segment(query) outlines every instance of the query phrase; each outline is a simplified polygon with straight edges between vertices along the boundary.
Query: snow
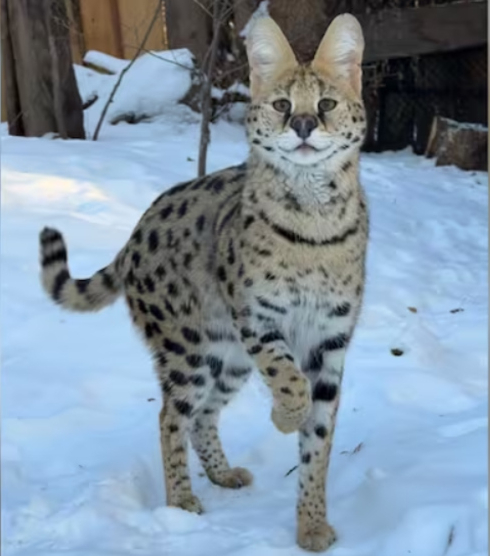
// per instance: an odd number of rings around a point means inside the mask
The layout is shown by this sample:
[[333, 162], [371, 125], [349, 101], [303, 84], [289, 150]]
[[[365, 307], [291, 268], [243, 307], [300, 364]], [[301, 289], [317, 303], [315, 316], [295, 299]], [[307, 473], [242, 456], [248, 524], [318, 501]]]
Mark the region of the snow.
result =
[[83, 59], [84, 62], [105, 70], [113, 74], [119, 73], [125, 69], [129, 65], [130, 61], [121, 59], [107, 54], [103, 52], [92, 50], [88, 50]]
[[[193, 61], [191, 52], [186, 48], [168, 51], [152, 51], [144, 54], [135, 61], [130, 70], [123, 78], [116, 95], [107, 112], [104, 128], [125, 115], [131, 115], [137, 119], [152, 119], [165, 116], [176, 108], [176, 104], [183, 98], [190, 88], [192, 80]], [[122, 72], [130, 62], [112, 57], [100, 52], [89, 51], [83, 59], [87, 62], [114, 72], [114, 74], [104, 74], [83, 66], [75, 65], [74, 67], [82, 101], [86, 102], [95, 96], [99, 99], [83, 113], [88, 137], [92, 136], [105, 104]]]
[[[69, 244], [72, 274], [84, 278], [112, 260], [151, 201], [172, 184], [195, 176], [199, 137], [199, 116], [175, 102], [185, 88], [183, 69], [149, 57], [141, 64], [162, 64], [162, 83], [148, 76], [130, 80], [112, 108], [112, 114], [137, 107], [146, 111], [159, 99], [158, 112], [150, 123], [104, 125], [99, 142], [7, 137], [2, 125], [2, 213], [1, 217], [2, 433], [2, 550], [6, 556], [161, 556], [296, 556], [305, 553], [295, 545], [296, 470], [285, 476], [297, 463], [296, 437], [277, 433], [270, 420], [270, 396], [256, 375], [224, 413], [221, 427], [224, 446], [232, 464], [247, 467], [256, 475], [253, 487], [230, 492], [210, 484], [192, 453], [191, 468], [195, 491], [207, 509], [201, 517], [165, 505], [158, 425], [160, 394], [145, 347], [134, 332], [122, 301], [96, 315], [63, 313], [44, 296], [39, 283], [37, 234], [45, 224], [61, 228]], [[348, 355], [328, 485], [329, 517], [340, 537], [329, 556], [483, 556], [488, 550], [487, 412], [488, 174], [434, 166], [434, 162], [406, 152], [362, 155], [361, 175], [370, 203], [371, 225], [366, 298], [358, 329]], [[247, 153], [244, 131], [239, 125], [222, 121], [212, 126], [208, 172], [243, 161]], [[108, 90], [114, 77], [77, 68], [83, 96]], [[88, 130], [93, 130], [97, 102], [85, 117]], [[402, 356], [393, 356], [391, 349], [403, 350]]]

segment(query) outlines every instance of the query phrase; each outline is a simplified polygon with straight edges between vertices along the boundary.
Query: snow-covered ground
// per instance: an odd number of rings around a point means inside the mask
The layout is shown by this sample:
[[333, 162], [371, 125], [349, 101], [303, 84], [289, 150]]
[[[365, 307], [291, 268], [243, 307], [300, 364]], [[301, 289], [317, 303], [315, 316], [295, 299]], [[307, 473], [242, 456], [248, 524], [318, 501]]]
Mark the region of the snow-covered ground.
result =
[[[194, 487], [208, 512], [199, 517], [165, 505], [158, 425], [160, 394], [147, 352], [132, 328], [123, 301], [98, 314], [68, 314], [58, 309], [41, 292], [38, 277], [38, 231], [46, 224], [58, 227], [67, 235], [72, 273], [83, 278], [110, 262], [151, 200], [174, 183], [195, 176], [199, 118], [172, 100], [162, 107], [152, 123], [104, 125], [99, 142], [10, 138], [1, 130], [1, 260], [2, 550], [6, 556], [293, 556], [305, 553], [295, 545], [296, 471], [286, 475], [297, 462], [296, 437], [279, 434], [269, 420], [270, 398], [259, 378], [255, 376], [222, 416], [222, 439], [232, 464], [248, 467], [255, 474], [255, 485], [239, 491], [226, 491], [208, 483], [194, 454], [191, 463]], [[487, 173], [462, 172], [452, 167], [436, 168], [432, 162], [405, 152], [362, 156], [362, 181], [369, 196], [372, 226], [365, 305], [347, 363], [329, 480], [329, 517], [340, 538], [327, 554], [334, 556], [483, 556], [488, 553], [487, 403], [487, 263]], [[247, 151], [243, 130], [237, 124], [222, 122], [213, 127], [208, 169], [212, 171], [244, 160]], [[87, 130], [94, 131], [98, 103], [86, 113]]]

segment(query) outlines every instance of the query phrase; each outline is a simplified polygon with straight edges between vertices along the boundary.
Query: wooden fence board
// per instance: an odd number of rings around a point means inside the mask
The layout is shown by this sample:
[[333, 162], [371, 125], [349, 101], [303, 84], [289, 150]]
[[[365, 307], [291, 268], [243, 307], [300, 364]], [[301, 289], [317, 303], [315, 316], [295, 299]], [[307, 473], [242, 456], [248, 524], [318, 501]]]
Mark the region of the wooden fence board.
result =
[[[131, 59], [142, 40], [150, 24], [158, 5], [161, 4], [160, 0], [137, 0], [118, 0], [119, 13], [123, 54], [125, 59]], [[166, 48], [164, 39], [163, 14], [155, 23], [149, 36], [145, 46], [145, 50], [162, 50]]]
[[470, 2], [415, 8], [393, 9], [382, 10], [373, 14], [356, 14], [361, 24], [365, 36], [366, 48], [364, 59], [365, 62], [394, 58], [408, 57], [418, 55], [444, 52], [483, 45], [487, 43], [487, 1], [481, 2]]
[[[86, 50], [97, 50], [118, 57], [122, 57], [123, 53], [117, 0], [81, 0], [80, 5], [82, 25]], [[134, 3], [139, 5], [141, 0]]]

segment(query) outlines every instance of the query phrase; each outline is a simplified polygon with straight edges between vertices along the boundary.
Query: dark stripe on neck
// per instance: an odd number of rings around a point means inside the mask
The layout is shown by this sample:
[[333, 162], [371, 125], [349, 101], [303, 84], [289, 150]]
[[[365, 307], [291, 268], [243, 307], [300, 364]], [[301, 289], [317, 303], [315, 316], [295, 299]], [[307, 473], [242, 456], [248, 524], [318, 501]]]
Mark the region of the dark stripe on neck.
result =
[[324, 240], [319, 241], [308, 237], [302, 236], [290, 229], [282, 227], [277, 224], [270, 221], [266, 214], [262, 211], [259, 211], [259, 216], [267, 225], [271, 227], [273, 231], [291, 243], [296, 244], [301, 244], [313, 246], [324, 246], [333, 245], [344, 242], [348, 237], [357, 233], [359, 226], [359, 222], [357, 219], [353, 226], [349, 228], [343, 233], [340, 235], [336, 235]]

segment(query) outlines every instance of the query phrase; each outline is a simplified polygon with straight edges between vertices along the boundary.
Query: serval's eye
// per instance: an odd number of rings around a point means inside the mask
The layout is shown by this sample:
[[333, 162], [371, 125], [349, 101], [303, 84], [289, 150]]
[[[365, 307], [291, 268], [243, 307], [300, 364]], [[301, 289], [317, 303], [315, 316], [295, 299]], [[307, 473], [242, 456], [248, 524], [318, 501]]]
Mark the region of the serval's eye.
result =
[[337, 106], [337, 102], [333, 99], [325, 98], [320, 100], [318, 104], [318, 108], [319, 112], [327, 112], [332, 110]]
[[285, 99], [278, 99], [272, 103], [272, 105], [276, 111], [283, 113], [289, 112], [291, 109], [291, 103], [289, 100]]

